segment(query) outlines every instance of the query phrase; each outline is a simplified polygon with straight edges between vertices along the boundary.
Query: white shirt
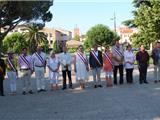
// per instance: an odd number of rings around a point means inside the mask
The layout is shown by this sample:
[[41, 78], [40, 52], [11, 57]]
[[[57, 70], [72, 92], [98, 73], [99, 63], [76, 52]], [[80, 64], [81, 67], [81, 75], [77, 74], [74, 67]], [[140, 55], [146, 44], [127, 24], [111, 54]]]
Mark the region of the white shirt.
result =
[[36, 66], [44, 66], [46, 59], [46, 54], [42, 52], [41, 51], [40, 55], [42, 58], [44, 63], [43, 64], [39, 58], [38, 58], [36, 54], [37, 54], [37, 52], [33, 54], [32, 57], [33, 65]]
[[98, 55], [98, 50], [96, 51], [94, 51], [97, 57]]
[[50, 57], [47, 62], [47, 66], [49, 66], [54, 70], [58, 68], [59, 60], [55, 57], [56, 58], [52, 58]]
[[[131, 50], [130, 53], [127, 49], [124, 53], [124, 56], [125, 68], [134, 68], [135, 56], [133, 52]], [[128, 61], [132, 62], [133, 64], [128, 63]]]
[[[25, 56], [25, 58], [27, 60], [26, 62], [23, 60], [23, 58], [19, 57], [18, 62], [19, 62], [20, 69], [29, 69], [30, 68], [30, 69], [33, 69], [32, 58], [30, 55]], [[23, 56], [23, 54], [21, 54], [20, 56]], [[27, 63], [26, 63], [27, 62]]]
[[66, 70], [65, 66], [68, 65], [68, 70], [71, 70], [71, 66], [72, 60], [71, 54], [67, 52], [68, 53], [64, 53], [64, 52], [60, 54], [59, 57], [60, 63], [62, 67], [62, 70]]

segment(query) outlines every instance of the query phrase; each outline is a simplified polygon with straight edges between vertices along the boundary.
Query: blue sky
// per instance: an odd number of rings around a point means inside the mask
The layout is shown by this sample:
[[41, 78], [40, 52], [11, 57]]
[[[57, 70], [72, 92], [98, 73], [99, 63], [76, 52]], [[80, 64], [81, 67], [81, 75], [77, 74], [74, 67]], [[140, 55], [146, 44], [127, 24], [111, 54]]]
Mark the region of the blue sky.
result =
[[77, 26], [80, 28], [80, 32], [83, 34], [84, 34], [93, 26], [97, 24], [103, 24], [109, 26], [112, 30], [114, 27], [113, 22], [114, 21], [110, 19], [113, 18], [114, 13], [115, 11], [116, 17], [116, 25], [117, 27], [120, 26], [122, 21], [133, 18], [131, 11], [134, 10], [132, 3], [132, 0], [54, 0], [54, 4], [50, 9], [53, 14], [53, 18], [52, 21], [46, 24], [47, 27], [59, 27], [64, 28], [71, 31]]

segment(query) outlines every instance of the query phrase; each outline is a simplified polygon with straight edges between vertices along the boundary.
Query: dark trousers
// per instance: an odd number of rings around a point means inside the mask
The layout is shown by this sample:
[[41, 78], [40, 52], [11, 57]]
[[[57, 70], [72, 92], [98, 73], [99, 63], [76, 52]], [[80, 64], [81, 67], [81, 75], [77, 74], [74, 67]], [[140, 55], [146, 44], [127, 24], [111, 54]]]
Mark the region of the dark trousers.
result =
[[4, 79], [1, 75], [0, 78], [0, 95], [3, 95], [4, 93], [4, 91], [3, 88], [4, 90], [3, 85], [3, 81]]
[[140, 73], [139, 77], [139, 81], [140, 83], [144, 83], [148, 81], [146, 81], [147, 73], [147, 65], [142, 65], [144, 66], [139, 66], [139, 73]]
[[66, 88], [66, 73], [68, 75], [69, 83], [69, 87], [72, 87], [72, 82], [71, 75], [71, 71], [67, 70], [63, 70], [62, 72], [63, 80], [63, 88]]
[[126, 69], [126, 77], [127, 83], [133, 83], [133, 68], [129, 69]]
[[114, 84], [117, 84], [117, 70], [119, 70], [120, 77], [119, 84], [123, 84], [123, 65], [117, 65], [119, 66], [114, 66], [113, 72], [114, 76]]

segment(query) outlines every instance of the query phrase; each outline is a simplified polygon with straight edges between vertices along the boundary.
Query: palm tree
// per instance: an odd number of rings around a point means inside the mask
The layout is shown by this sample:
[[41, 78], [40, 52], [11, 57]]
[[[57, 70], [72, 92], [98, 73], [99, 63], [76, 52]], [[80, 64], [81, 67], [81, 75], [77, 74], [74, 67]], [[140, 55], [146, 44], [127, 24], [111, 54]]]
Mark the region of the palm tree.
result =
[[27, 37], [27, 41], [29, 44], [29, 51], [30, 53], [34, 53], [35, 52], [38, 45], [41, 45], [48, 42], [45, 41], [47, 41], [47, 37], [44, 32], [40, 32], [40, 27], [36, 24], [30, 24], [32, 25], [28, 25], [26, 30], [29, 31], [25, 33], [26, 39]]

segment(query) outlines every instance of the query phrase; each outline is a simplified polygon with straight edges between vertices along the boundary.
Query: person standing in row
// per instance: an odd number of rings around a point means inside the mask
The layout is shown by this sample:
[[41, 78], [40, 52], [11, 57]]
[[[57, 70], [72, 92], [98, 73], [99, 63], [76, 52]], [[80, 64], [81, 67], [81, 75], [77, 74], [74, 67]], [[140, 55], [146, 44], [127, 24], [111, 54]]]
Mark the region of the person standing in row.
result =
[[69, 83], [69, 88], [72, 89], [73, 89], [72, 86], [71, 69], [71, 67], [72, 59], [71, 54], [67, 52], [67, 47], [63, 47], [63, 53], [61, 53], [59, 57], [61, 66], [62, 66], [62, 72], [63, 82], [63, 86], [62, 90], [65, 90], [67, 88], [66, 81], [66, 73], [68, 75]]
[[8, 57], [6, 61], [7, 71], [8, 80], [10, 81], [10, 87], [11, 95], [15, 95], [16, 93], [16, 83], [18, 76], [18, 72], [16, 66], [17, 66], [17, 62], [15, 61], [13, 52], [11, 51], [8, 52]]
[[116, 41], [115, 46], [113, 46], [112, 50], [113, 60], [114, 70], [113, 68], [114, 78], [114, 84], [117, 85], [117, 70], [119, 70], [120, 77], [119, 84], [123, 84], [124, 80], [123, 82], [123, 68], [124, 56], [123, 49], [119, 42], [120, 41]]
[[84, 49], [82, 45], [81, 44], [78, 48], [78, 52], [76, 54], [74, 58], [74, 70], [76, 74], [76, 80], [79, 81], [81, 89], [85, 89], [85, 82], [88, 78], [88, 73], [89, 69], [87, 57], [85, 53], [84, 54]]
[[111, 54], [110, 49], [108, 45], [105, 49], [105, 51], [103, 55], [103, 68], [105, 73], [106, 81], [106, 86], [108, 87], [112, 87], [113, 86], [112, 79], [113, 64], [112, 61], [112, 52]]
[[130, 44], [129, 46], [128, 44], [127, 49], [124, 53], [124, 64], [126, 71], [126, 77], [127, 83], [130, 83], [128, 84], [133, 83], [133, 73], [135, 58], [136, 60], [134, 53], [132, 52], [132, 48]]
[[23, 84], [23, 90], [22, 94], [24, 95], [28, 94], [27, 93], [28, 90], [28, 93], [33, 94], [33, 91], [31, 89], [31, 75], [33, 71], [32, 57], [29, 55], [27, 55], [27, 48], [23, 48], [22, 50], [22, 54], [19, 56], [18, 61], [20, 69], [21, 75], [22, 75], [21, 77]]
[[160, 42], [157, 42], [155, 47], [152, 51], [151, 58], [152, 56], [154, 67], [154, 71], [155, 81], [153, 82], [157, 83], [159, 81], [160, 83]]
[[99, 47], [96, 45], [97, 44], [93, 45], [94, 50], [90, 52], [89, 59], [90, 68], [91, 68], [93, 76], [94, 84], [94, 88], [101, 87], [102, 87], [101, 83], [101, 79], [100, 76], [101, 70], [103, 66], [103, 63], [102, 52], [97, 49]]
[[32, 59], [34, 67], [36, 80], [37, 90], [38, 94], [40, 92], [46, 92], [45, 86], [45, 82], [44, 75], [46, 68], [46, 55], [43, 51], [42, 53], [42, 47], [40, 46], [37, 47], [37, 52], [36, 52], [32, 55]]
[[6, 71], [6, 66], [4, 61], [1, 57], [1, 52], [0, 54], [0, 95], [2, 96], [6, 96], [4, 94], [3, 81], [5, 77]]
[[140, 50], [138, 53], [137, 51], [136, 58], [138, 65], [140, 75], [139, 76], [139, 82], [140, 84], [144, 83], [148, 84], [147, 79], [146, 81], [147, 74], [147, 70], [149, 63], [149, 55], [147, 51], [145, 49], [144, 45], [141, 45]]
[[48, 69], [49, 67], [49, 75], [51, 87], [51, 90], [57, 90], [58, 88], [58, 78], [59, 72], [58, 74], [60, 64], [58, 59], [55, 55], [55, 52], [53, 51], [51, 51], [49, 59], [47, 63]]

